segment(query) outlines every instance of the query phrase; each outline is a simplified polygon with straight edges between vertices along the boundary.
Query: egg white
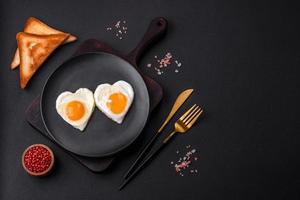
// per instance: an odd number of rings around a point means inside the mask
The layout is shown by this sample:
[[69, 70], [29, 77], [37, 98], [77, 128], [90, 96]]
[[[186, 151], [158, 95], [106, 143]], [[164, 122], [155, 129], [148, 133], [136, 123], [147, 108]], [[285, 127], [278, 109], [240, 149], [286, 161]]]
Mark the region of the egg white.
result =
[[[59, 95], [56, 101], [56, 108], [57, 112], [64, 120], [75, 128], [80, 129], [78, 130], [83, 131], [85, 128], [94, 110], [95, 106], [94, 98], [93, 96], [93, 92], [86, 88], [80, 88], [74, 93], [67, 91], [64, 92]], [[67, 104], [72, 101], [77, 101], [81, 102], [84, 106], [85, 107], [85, 111], [84, 115], [81, 119], [74, 121], [70, 120], [66, 114], [66, 108]]]
[[[103, 112], [106, 116], [119, 124], [121, 124], [133, 101], [134, 97], [134, 92], [132, 86], [128, 83], [122, 80], [120, 80], [111, 85], [107, 83], [98, 85], [94, 93], [94, 95], [95, 103], [99, 110]], [[112, 112], [111, 111], [107, 106], [107, 102], [110, 96], [111, 95], [115, 93], [121, 93], [126, 96], [127, 100], [127, 104], [123, 112], [119, 114], [116, 114]]]

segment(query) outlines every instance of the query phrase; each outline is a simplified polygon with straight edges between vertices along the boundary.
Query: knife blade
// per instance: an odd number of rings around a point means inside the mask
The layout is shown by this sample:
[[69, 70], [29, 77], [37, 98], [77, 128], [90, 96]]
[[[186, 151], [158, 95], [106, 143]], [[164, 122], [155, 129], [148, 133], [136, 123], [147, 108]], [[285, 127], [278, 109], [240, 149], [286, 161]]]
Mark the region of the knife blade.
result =
[[181, 106], [188, 98], [192, 93], [193, 91], [193, 89], [188, 89], [186, 90], [185, 90], [179, 94], [171, 110], [166, 119], [162, 125], [157, 132], [158, 133], [159, 133], [163, 130], [166, 125], [174, 115]]

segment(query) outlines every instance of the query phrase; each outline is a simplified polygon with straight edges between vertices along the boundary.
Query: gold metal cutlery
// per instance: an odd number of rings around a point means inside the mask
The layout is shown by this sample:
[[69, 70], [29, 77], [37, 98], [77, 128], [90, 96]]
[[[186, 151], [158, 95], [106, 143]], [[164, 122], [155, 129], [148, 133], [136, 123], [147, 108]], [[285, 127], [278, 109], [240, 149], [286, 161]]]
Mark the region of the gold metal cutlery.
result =
[[161, 149], [165, 147], [173, 136], [177, 133], [185, 133], [189, 130], [190, 130], [197, 120], [201, 115], [203, 113], [203, 109], [199, 106], [195, 104], [192, 107], [184, 113], [174, 124], [174, 131], [171, 132], [162, 142], [159, 147], [151, 152], [141, 163], [131, 174], [127, 176], [127, 177], [120, 186], [119, 189], [120, 190], [126, 186], [134, 177], [145, 165], [147, 163], [152, 159], [159, 153]]
[[147, 144], [138, 155], [137, 159], [134, 162], [124, 176], [125, 180], [128, 177], [135, 167], [136, 167], [137, 163], [141, 161], [143, 157], [152, 145], [157, 138], [158, 138], [159, 134], [164, 128], [177, 111], [193, 92], [193, 89], [189, 89], [185, 90], [179, 94], [170, 112], [165, 120], [155, 135], [152, 136], [152, 137]]

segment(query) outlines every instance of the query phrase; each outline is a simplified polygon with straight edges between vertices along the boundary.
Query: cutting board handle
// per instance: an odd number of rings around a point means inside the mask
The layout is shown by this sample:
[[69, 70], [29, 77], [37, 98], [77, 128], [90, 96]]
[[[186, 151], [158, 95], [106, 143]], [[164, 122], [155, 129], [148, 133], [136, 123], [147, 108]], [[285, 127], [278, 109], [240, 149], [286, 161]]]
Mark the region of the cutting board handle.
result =
[[150, 24], [146, 32], [141, 40], [136, 47], [136, 48], [131, 51], [126, 57], [132, 64], [136, 66], [145, 50], [155, 43], [156, 42], [161, 38], [163, 37], [167, 30], [168, 23], [166, 19], [162, 17], [158, 17], [154, 19], [153, 19]]

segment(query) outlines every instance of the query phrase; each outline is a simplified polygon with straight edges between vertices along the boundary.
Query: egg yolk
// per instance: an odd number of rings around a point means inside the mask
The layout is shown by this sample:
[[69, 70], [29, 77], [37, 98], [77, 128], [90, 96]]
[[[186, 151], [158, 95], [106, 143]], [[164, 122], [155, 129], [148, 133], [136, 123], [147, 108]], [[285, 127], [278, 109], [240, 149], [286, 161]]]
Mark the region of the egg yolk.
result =
[[122, 113], [125, 109], [127, 104], [127, 98], [124, 94], [120, 93], [115, 93], [111, 95], [110, 95], [108, 100], [107, 102], [107, 106], [114, 114], [118, 114]]
[[66, 114], [67, 116], [70, 120], [75, 121], [81, 119], [84, 115], [85, 111], [85, 107], [84, 107], [83, 103], [82, 103], [78, 101], [72, 101], [68, 103], [66, 107]]

